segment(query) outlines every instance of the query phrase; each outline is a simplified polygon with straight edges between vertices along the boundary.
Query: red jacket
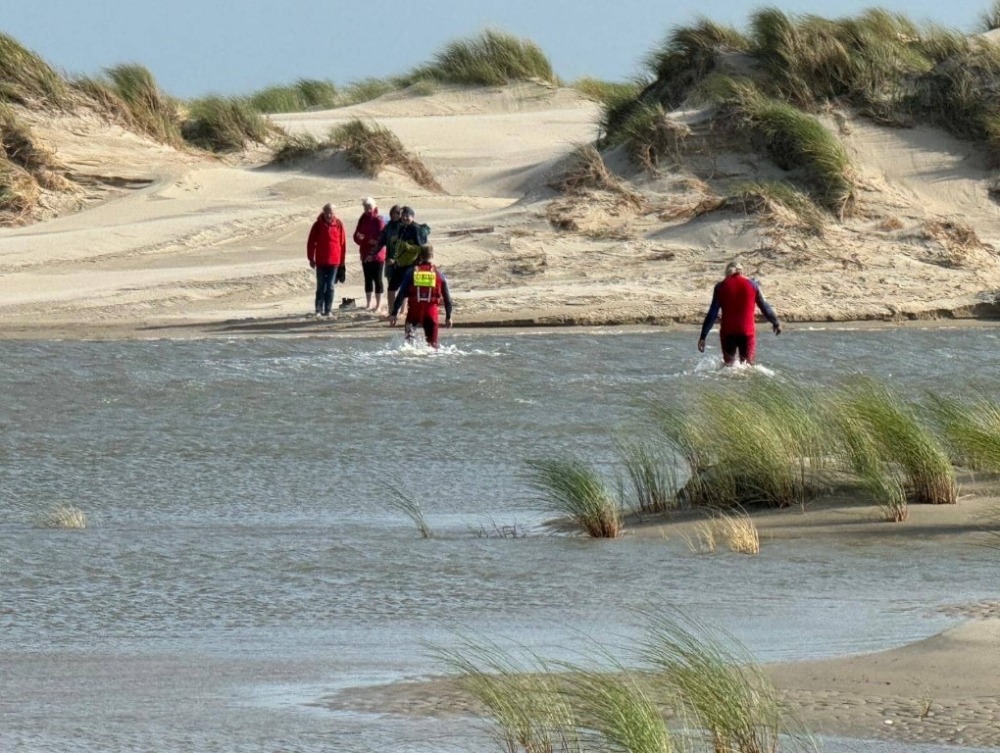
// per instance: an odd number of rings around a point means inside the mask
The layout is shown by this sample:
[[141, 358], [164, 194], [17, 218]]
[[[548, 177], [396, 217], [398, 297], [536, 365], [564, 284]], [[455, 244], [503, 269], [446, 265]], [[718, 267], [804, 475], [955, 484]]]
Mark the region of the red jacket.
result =
[[700, 338], [704, 340], [721, 311], [720, 335], [753, 335], [755, 331], [755, 308], [759, 308], [772, 325], [778, 326], [779, 322], [773, 310], [764, 298], [756, 281], [737, 273], [728, 276], [714, 287], [711, 306], [703, 324]]
[[[358, 244], [362, 263], [369, 262], [384, 262], [386, 257], [386, 249], [384, 245], [378, 246], [378, 240], [386, 223], [374, 208], [371, 213], [365, 212], [359, 218], [353, 238], [355, 243]], [[363, 239], [358, 236], [363, 235]]]
[[310, 230], [307, 246], [307, 257], [310, 263], [319, 266], [339, 266], [344, 264], [346, 260], [346, 234], [342, 222], [336, 216], [331, 223], [327, 222], [321, 213]]

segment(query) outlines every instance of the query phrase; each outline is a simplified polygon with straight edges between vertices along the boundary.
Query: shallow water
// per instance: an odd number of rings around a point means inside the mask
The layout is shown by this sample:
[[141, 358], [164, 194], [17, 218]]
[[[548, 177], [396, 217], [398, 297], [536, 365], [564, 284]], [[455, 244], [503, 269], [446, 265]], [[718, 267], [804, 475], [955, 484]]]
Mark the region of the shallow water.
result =
[[[547, 656], [569, 658], [586, 635], [619, 650], [640, 634], [635, 612], [669, 604], [734, 633], [764, 661], [877, 650], [922, 638], [954, 623], [934, 607], [995, 596], [995, 563], [981, 548], [945, 550], [935, 543], [775, 542], [758, 558], [693, 556], [675, 542], [643, 539], [597, 542], [549, 534], [541, 526], [548, 514], [524, 484], [525, 459], [572, 453], [611, 468], [615, 433], [641, 424], [644, 396], [680, 401], [702, 386], [746, 375], [715, 369], [715, 356], [697, 354], [692, 333], [572, 333], [491, 336], [449, 334], [442, 354], [405, 349], [397, 339], [349, 339], [80, 343], [2, 342], [0, 436], [0, 748], [19, 751], [459, 751], [481, 749], [466, 721], [441, 722], [331, 712], [313, 705], [340, 689], [442, 672], [426, 647], [448, 643], [456, 630], [529, 645]], [[865, 372], [911, 390], [996, 392], [997, 331], [977, 330], [793, 331], [758, 345], [769, 378], [832, 383], [851, 373]], [[53, 531], [34, 527], [43, 511], [70, 502], [89, 515], [85, 531]], [[387, 503], [387, 484], [419, 502], [436, 537], [422, 541], [412, 522]], [[827, 750], [898, 751], [880, 744], [831, 742]], [[518, 526], [525, 538], [483, 537], [503, 526]]]

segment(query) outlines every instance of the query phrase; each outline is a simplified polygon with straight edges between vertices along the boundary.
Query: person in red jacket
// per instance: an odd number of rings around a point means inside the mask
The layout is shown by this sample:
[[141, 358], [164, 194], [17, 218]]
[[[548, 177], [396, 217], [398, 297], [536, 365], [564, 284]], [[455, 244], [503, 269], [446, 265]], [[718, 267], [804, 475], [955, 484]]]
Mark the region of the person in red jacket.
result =
[[[384, 244], [380, 245], [379, 240], [386, 223], [379, 214], [374, 198], [368, 197], [362, 200], [363, 212], [358, 221], [353, 237], [355, 242], [359, 247], [365, 283], [366, 309], [379, 310], [383, 287], [383, 269], [386, 257], [386, 248]], [[372, 295], [374, 291], [375, 301], [372, 306]]]
[[704, 352], [706, 338], [721, 311], [720, 337], [724, 363], [728, 366], [733, 365], [738, 354], [740, 363], [754, 364], [755, 358], [755, 308], [759, 308], [770, 323], [776, 336], [781, 334], [781, 326], [773, 310], [764, 298], [757, 281], [744, 276], [742, 264], [736, 260], [727, 265], [724, 279], [715, 285], [711, 304], [702, 326], [698, 347], [699, 352]]
[[419, 326], [423, 328], [428, 346], [437, 349], [439, 345], [439, 303], [444, 303], [446, 314], [445, 327], [452, 327], [452, 301], [446, 276], [432, 263], [433, 249], [429, 244], [421, 247], [416, 264], [409, 269], [404, 276], [390, 313], [389, 324], [395, 326], [398, 313], [405, 301], [407, 305], [407, 314], [405, 324], [407, 341], [412, 341], [414, 330]]
[[335, 282], [344, 280], [342, 269], [346, 261], [346, 234], [341, 220], [336, 217], [333, 204], [327, 203], [310, 230], [307, 243], [307, 257], [310, 265], [316, 272], [315, 316], [330, 316], [334, 294]]

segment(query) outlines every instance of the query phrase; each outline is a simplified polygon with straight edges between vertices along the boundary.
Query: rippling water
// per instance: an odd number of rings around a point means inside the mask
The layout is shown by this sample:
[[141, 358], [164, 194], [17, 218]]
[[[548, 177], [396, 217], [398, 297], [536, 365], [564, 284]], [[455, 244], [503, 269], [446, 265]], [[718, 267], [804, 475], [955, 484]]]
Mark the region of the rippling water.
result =
[[[521, 476], [525, 459], [570, 452], [602, 465], [614, 460], [614, 433], [641, 421], [640, 398], [651, 395], [677, 401], [706, 384], [736, 377], [694, 350], [694, 333], [573, 333], [487, 336], [452, 335], [441, 354], [404, 349], [397, 340], [358, 339], [79, 343], [1, 342], [0, 486], [0, 749], [20, 751], [426, 751], [478, 749], [467, 734], [433, 722], [334, 713], [313, 705], [337, 689], [441, 672], [425, 646], [448, 641], [455, 628], [525, 643], [550, 656], [564, 656], [583, 633], [619, 646], [637, 631], [631, 610], [670, 603], [734, 632], [764, 660], [875, 650], [932, 634], [951, 622], [933, 612], [934, 605], [995, 596], [995, 566], [980, 550], [940, 553], [933, 544], [773, 543], [759, 558], [693, 557], [674, 543], [643, 539], [597, 542], [545, 533], [546, 510], [530, 495]], [[772, 378], [833, 382], [852, 372], [865, 372], [913, 390], [996, 392], [997, 332], [977, 330], [794, 331], [759, 343], [763, 365]], [[437, 538], [420, 540], [413, 524], [387, 503], [387, 483], [419, 501]], [[48, 531], [35, 526], [44, 510], [68, 502], [88, 513], [85, 531]], [[480, 532], [515, 525], [531, 534], [519, 539], [483, 538]]]

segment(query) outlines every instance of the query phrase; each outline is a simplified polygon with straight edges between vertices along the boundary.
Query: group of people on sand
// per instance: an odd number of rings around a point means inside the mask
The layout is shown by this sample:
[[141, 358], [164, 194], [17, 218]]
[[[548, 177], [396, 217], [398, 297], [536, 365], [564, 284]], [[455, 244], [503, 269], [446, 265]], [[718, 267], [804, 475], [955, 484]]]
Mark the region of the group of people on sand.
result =
[[[409, 206], [394, 205], [390, 210], [388, 221], [381, 215], [373, 197], [362, 199], [362, 213], [357, 222], [352, 240], [358, 246], [364, 277], [366, 310], [385, 314], [391, 327], [395, 326], [401, 309], [406, 306], [405, 337], [411, 342], [418, 327], [423, 329], [428, 345], [437, 349], [439, 342], [439, 308], [444, 305], [446, 314], [445, 327], [451, 327], [453, 306], [447, 279], [433, 262], [433, 248], [429, 243], [430, 226], [415, 221], [415, 211]], [[316, 275], [315, 316], [331, 317], [336, 283], [346, 281], [347, 238], [343, 222], [336, 216], [335, 205], [327, 203], [311, 228], [307, 243], [307, 258]], [[383, 311], [381, 303], [384, 292], [387, 299], [387, 308]]]

